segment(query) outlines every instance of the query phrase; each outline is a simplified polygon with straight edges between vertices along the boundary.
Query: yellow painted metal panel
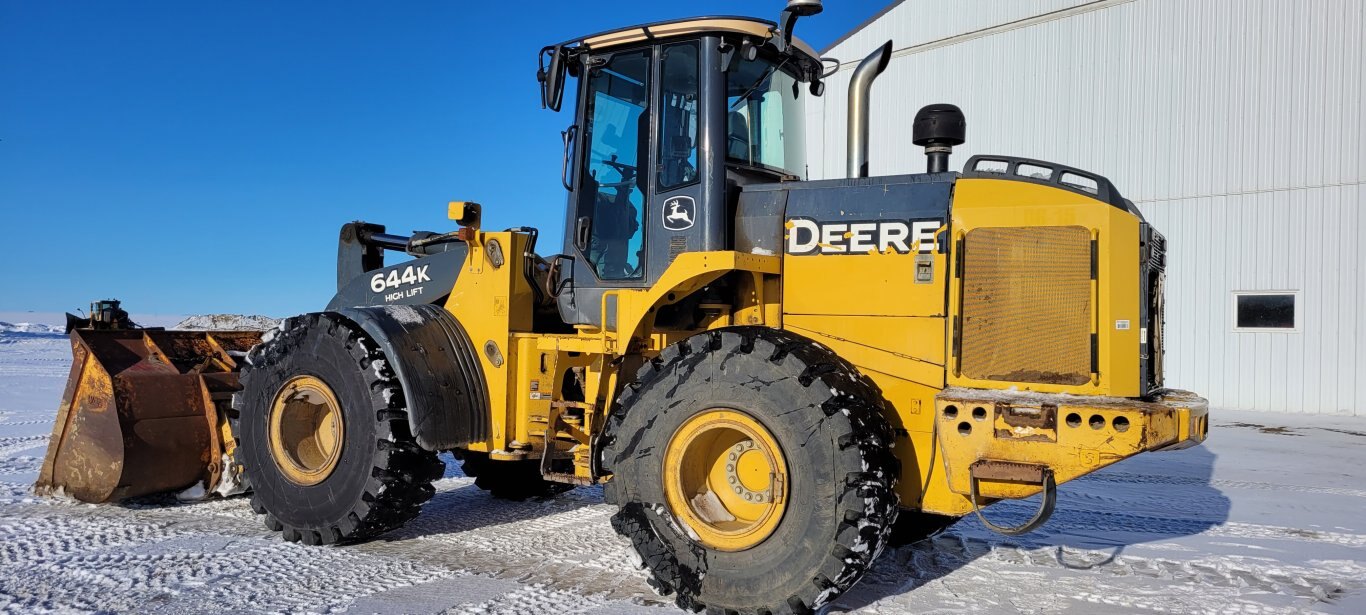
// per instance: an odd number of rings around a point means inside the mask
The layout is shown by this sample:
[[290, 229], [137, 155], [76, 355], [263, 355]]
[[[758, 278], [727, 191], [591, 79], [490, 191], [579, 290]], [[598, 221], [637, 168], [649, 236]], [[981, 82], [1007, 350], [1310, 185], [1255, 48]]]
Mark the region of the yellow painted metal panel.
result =
[[503, 255], [521, 255], [525, 252], [526, 235], [512, 232], [480, 233], [470, 243], [464, 266], [444, 307], [457, 318], [472, 340], [487, 379], [492, 421], [492, 440], [488, 443], [494, 450], [504, 448], [515, 436], [509, 428], [510, 423], [515, 423], [514, 406], [509, 403], [509, 387], [516, 377], [508, 361], [515, 355], [510, 343], [512, 331], [527, 331], [531, 330], [532, 293], [518, 260], [508, 260], [496, 268], [489, 256], [488, 243], [498, 241]]
[[858, 365], [881, 371], [930, 386], [943, 387], [945, 322], [943, 318], [811, 315], [788, 314], [785, 318], [783, 327], [814, 338], [835, 350], [837, 354]]
[[[951, 221], [955, 246], [977, 228], [991, 228], [1080, 226], [1089, 230], [1098, 243], [1098, 276], [1094, 284], [1096, 331], [1098, 338], [1098, 377], [1080, 385], [975, 378], [965, 372], [957, 360], [950, 358], [949, 384], [980, 388], [1016, 388], [1047, 392], [1064, 392], [1132, 397], [1140, 393], [1139, 350], [1140, 341], [1139, 220], [1132, 214], [1082, 194], [1047, 186], [1011, 180], [970, 178], [957, 181]], [[963, 314], [963, 286], [956, 281], [949, 285], [950, 323]], [[951, 329], [950, 340], [955, 339], [961, 331]], [[953, 268], [959, 255], [955, 251]]]
[[[783, 308], [786, 314], [825, 314], [899, 316], [945, 316], [944, 285], [947, 260], [944, 254], [937, 253], [930, 255], [873, 252], [869, 254], [818, 254], [786, 257], [784, 261]], [[928, 284], [914, 284], [916, 258], [929, 255], [933, 260], [933, 282]]]
[[941, 388], [922, 385], [865, 367], [859, 369], [874, 382], [882, 392], [889, 411], [885, 416], [895, 435], [893, 451], [901, 466], [901, 474], [896, 488], [903, 508], [920, 508], [923, 499], [941, 494], [950, 494], [943, 476], [942, 464], [938, 462], [933, 432], [934, 424], [934, 398]]

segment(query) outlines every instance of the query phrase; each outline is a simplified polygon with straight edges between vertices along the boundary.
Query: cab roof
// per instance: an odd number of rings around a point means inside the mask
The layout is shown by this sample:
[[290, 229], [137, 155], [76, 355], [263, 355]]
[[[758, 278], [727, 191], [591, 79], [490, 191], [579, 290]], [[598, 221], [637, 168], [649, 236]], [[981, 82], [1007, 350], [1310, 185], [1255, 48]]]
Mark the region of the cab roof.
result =
[[[771, 21], [756, 18], [739, 16], [704, 16], [630, 26], [564, 41], [561, 46], [581, 45], [589, 50], [600, 50], [658, 38], [672, 37], [710, 32], [727, 32], [748, 35], [766, 39], [772, 35], [776, 24]], [[819, 66], [820, 54], [802, 40], [793, 37], [791, 46]]]

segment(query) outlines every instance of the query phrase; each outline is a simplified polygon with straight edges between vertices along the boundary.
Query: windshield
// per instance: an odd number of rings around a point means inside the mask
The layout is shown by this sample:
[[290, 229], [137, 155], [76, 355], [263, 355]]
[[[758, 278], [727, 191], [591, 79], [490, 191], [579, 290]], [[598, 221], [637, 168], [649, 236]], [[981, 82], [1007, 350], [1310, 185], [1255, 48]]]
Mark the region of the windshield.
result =
[[783, 62], [774, 63], [762, 58], [751, 61], [742, 61], [727, 74], [728, 123], [727, 160], [776, 170], [805, 179], [806, 167], [804, 129], [805, 117], [800, 84]]

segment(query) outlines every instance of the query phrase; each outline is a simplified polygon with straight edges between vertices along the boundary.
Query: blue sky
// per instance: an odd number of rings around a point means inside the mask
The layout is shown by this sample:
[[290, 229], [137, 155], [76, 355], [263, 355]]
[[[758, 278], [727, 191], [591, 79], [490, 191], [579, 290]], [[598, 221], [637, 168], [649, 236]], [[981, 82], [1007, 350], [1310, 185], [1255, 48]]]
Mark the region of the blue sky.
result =
[[[352, 3], [332, 2], [39, 2], [0, 0], [0, 211], [6, 248], [0, 259], [0, 310], [73, 310], [96, 298], [117, 297], [140, 313], [247, 312], [279, 316], [320, 309], [335, 290], [336, 235], [341, 224], [356, 219], [386, 224], [392, 232], [451, 229], [444, 206], [451, 199], [484, 203], [486, 228], [537, 225], [543, 232], [542, 252], [557, 252], [565, 194], [559, 186], [560, 132], [571, 116], [541, 110], [534, 76], [535, 54], [545, 44], [617, 26], [702, 14], [744, 14], [775, 19], [782, 0], [674, 3], [633, 1]], [[879, 10], [886, 0], [831, 0], [823, 14], [799, 23], [797, 34], [820, 49]]]

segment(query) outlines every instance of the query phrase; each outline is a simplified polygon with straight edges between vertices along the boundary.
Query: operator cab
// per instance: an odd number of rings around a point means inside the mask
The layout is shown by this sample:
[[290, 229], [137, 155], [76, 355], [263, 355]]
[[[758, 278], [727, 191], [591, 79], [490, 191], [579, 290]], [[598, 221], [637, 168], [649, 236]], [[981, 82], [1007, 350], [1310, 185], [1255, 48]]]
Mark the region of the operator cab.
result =
[[[738, 185], [805, 179], [804, 98], [823, 93], [822, 64], [816, 51], [790, 34], [797, 18], [818, 11], [818, 3], [791, 2], [778, 23], [743, 17], [705, 17], [622, 28], [548, 46], [541, 51], [539, 76], [544, 107], [559, 110], [568, 89], [577, 105], [573, 123], [564, 131], [564, 161], [562, 181], [569, 194], [566, 210], [564, 260], [560, 263], [558, 308], [565, 323], [611, 328], [614, 318], [611, 297], [604, 308], [603, 294], [610, 289], [651, 287], [679, 253], [728, 249]], [[566, 87], [570, 76], [577, 87]]]

